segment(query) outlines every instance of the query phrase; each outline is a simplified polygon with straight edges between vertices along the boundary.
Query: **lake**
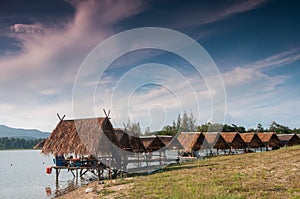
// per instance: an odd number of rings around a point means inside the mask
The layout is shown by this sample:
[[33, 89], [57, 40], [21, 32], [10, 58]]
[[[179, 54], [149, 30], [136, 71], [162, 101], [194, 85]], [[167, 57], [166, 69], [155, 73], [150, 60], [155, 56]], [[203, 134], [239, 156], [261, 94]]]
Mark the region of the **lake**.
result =
[[27, 198], [52, 198], [62, 193], [67, 192], [76, 188], [83, 184], [87, 184], [89, 176], [85, 179], [79, 180], [74, 179], [71, 173], [66, 170], [62, 170], [60, 174], [58, 183], [56, 183], [55, 176], [55, 170], [52, 170], [52, 174], [46, 174], [46, 166], [53, 166], [53, 157], [40, 154], [40, 150], [5, 150], [0, 152], [0, 198], [8, 198], [12, 199]]

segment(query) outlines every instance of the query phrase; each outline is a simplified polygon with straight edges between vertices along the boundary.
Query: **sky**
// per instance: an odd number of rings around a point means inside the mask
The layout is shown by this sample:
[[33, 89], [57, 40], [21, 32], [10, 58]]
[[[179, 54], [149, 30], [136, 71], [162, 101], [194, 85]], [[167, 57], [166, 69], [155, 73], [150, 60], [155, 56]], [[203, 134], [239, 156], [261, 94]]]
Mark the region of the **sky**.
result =
[[[228, 1], [126, 0], [84, 0], [47, 0], [43, 1], [1, 0], [0, 8], [0, 124], [17, 128], [36, 129], [51, 132], [58, 122], [57, 113], [68, 118], [104, 116], [102, 109], [111, 110], [110, 117], [115, 127], [121, 127], [129, 120], [140, 123], [143, 129], [149, 126], [152, 131], [160, 129], [176, 120], [178, 114], [186, 111], [189, 115], [192, 111], [199, 124], [212, 121], [215, 113], [219, 111], [221, 116], [217, 121], [254, 128], [260, 123], [267, 129], [272, 121], [294, 128], [299, 128], [300, 104], [300, 26], [299, 1], [260, 0], [244, 1]], [[74, 102], [74, 93], [85, 63], [89, 63], [89, 56], [107, 40], [125, 31], [146, 27], [163, 28], [181, 33], [196, 41], [205, 51], [204, 55], [213, 60], [206, 67], [216, 66], [219, 74], [215, 74], [222, 83], [223, 90], [213, 90], [215, 80], [198, 72], [190, 62], [175, 53], [160, 49], [145, 48], [128, 52], [118, 57], [106, 67], [104, 73], [99, 73], [104, 63], [99, 59], [92, 78], [84, 78], [85, 82], [79, 82], [94, 90], [93, 97], [80, 92], [79, 101]], [[130, 41], [119, 41], [99, 50], [103, 53], [98, 57], [107, 57], [120, 51], [122, 42], [129, 43], [130, 49], [142, 44], [143, 35]], [[168, 46], [176, 42], [167, 37], [159, 44]], [[215, 100], [224, 105], [221, 111], [216, 108]], [[89, 105], [95, 112], [82, 114]], [[191, 53], [195, 60], [203, 54]]]

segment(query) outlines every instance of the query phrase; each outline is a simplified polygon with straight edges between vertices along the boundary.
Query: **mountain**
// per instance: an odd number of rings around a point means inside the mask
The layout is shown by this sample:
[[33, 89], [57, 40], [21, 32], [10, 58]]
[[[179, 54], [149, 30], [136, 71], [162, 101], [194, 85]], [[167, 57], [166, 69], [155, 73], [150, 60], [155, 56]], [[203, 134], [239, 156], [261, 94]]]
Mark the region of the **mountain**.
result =
[[49, 137], [50, 133], [46, 132], [44, 132], [34, 129], [26, 130], [28, 129], [19, 129], [8, 127], [4, 125], [0, 125], [0, 137], [8, 137], [23, 138], [27, 140], [32, 139], [45, 138]]

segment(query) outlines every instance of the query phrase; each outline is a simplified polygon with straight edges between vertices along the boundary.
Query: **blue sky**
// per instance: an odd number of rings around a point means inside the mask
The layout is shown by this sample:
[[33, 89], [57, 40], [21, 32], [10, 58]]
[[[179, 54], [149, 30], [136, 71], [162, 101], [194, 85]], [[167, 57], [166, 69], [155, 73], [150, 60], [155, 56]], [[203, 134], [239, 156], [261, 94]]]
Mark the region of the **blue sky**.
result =
[[[76, 75], [83, 61], [93, 48], [109, 37], [126, 30], [143, 27], [164, 27], [181, 32], [196, 40], [207, 52], [216, 64], [223, 79], [226, 96], [226, 110], [224, 116], [224, 121], [254, 129], [259, 121], [266, 128], [273, 121], [299, 129], [300, 103], [299, 87], [300, 63], [300, 26], [299, 1], [272, 1], [264, 0], [242, 1], [165, 1], [154, 0], [150, 1], [98, 1], [94, 0], [80, 1], [73, 0], [67, 1], [54, 0], [41, 2], [36, 0], [28, 1], [9, 0], [0, 2], [0, 89], [0, 123], [8, 126], [26, 128], [36, 128], [50, 132], [58, 122], [56, 112], [69, 118], [74, 117], [72, 94]], [[102, 108], [113, 110], [111, 115], [114, 125], [120, 127], [129, 118], [133, 121], [139, 121], [144, 128], [150, 126], [151, 130], [156, 130], [176, 119], [178, 113], [184, 110], [195, 113], [200, 124], [211, 120], [211, 92], [205, 84], [205, 78], [197, 75], [189, 63], [174, 54], [155, 49], [145, 49], [132, 52], [116, 59], [108, 68], [98, 84], [104, 86], [95, 91], [95, 114], [103, 116]], [[168, 76], [168, 83], [172, 86], [155, 84], [141, 85], [133, 91], [125, 86], [134, 84], [138, 81], [135, 76], [130, 76], [130, 72], [139, 73], [138, 69], [144, 69], [150, 73], [143, 74], [139, 77], [152, 75], [157, 77]], [[158, 63], [171, 67], [161, 71], [156, 71], [155, 66], [148, 63]], [[199, 98], [197, 102], [199, 110], [195, 110], [195, 99], [189, 85], [195, 90]], [[121, 80], [128, 80], [127, 84], [117, 84]], [[113, 51], [119, 46], [112, 46], [107, 52]], [[150, 64], [143, 68], [142, 64]], [[84, 95], [81, 101], [85, 101]], [[85, 115], [91, 117], [95, 115]]]

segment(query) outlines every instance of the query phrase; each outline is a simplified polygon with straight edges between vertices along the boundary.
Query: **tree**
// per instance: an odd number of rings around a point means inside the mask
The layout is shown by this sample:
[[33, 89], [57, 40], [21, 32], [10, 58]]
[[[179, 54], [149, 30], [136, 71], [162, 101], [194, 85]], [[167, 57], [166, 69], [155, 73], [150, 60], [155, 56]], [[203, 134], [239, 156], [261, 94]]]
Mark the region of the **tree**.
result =
[[188, 118], [188, 127], [189, 131], [195, 131], [195, 126], [196, 120], [193, 113], [191, 112], [189, 117]]
[[144, 135], [150, 135], [151, 134], [149, 125], [145, 130]]
[[128, 119], [126, 126], [126, 130], [133, 136], [137, 136], [137, 137], [142, 135], [140, 125], [138, 121], [137, 123], [133, 122], [133, 123]]
[[263, 128], [261, 123], [258, 123], [257, 126], [256, 131], [259, 132], [264, 132], [264, 128]]
[[[178, 131], [181, 125], [181, 120], [182, 122], [181, 116], [182, 115], [178, 114], [177, 119], [176, 128]], [[175, 123], [173, 120], [173, 125]]]
[[282, 125], [277, 123], [274, 121], [273, 121], [270, 126], [269, 131], [271, 132], [275, 132], [279, 134], [287, 134], [293, 132], [288, 128], [290, 127], [284, 126]]

